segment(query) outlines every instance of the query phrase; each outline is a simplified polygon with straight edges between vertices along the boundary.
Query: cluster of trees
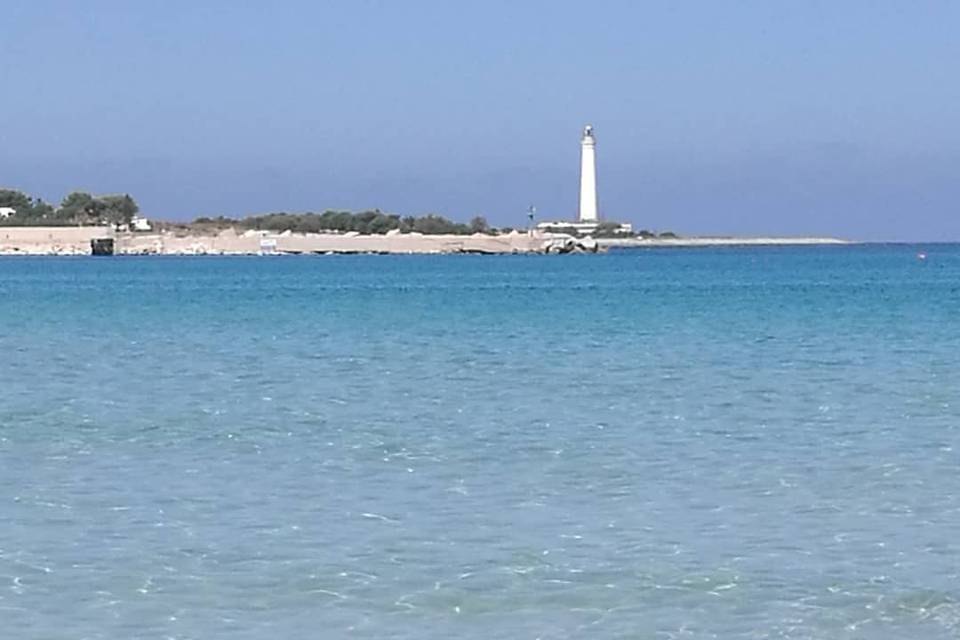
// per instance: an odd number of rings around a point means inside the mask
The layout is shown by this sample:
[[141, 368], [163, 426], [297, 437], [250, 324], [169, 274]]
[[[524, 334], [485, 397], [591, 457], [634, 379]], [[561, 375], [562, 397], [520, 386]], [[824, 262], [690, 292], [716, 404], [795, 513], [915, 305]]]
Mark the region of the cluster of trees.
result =
[[70, 226], [112, 224], [128, 226], [139, 211], [138, 206], [130, 195], [114, 195], [94, 196], [85, 192], [72, 192], [64, 198], [57, 208], [40, 199], [32, 197], [18, 190], [0, 189], [0, 208], [13, 210], [12, 214], [0, 218], [0, 225], [23, 226], [39, 225], [50, 226]]
[[[404, 233], [416, 232], [428, 235], [444, 234], [465, 235], [476, 233], [507, 233], [511, 228], [496, 229], [490, 226], [484, 217], [476, 216], [467, 224], [452, 221], [440, 215], [432, 214], [416, 217], [385, 213], [379, 210], [357, 212], [328, 210], [322, 213], [274, 213], [237, 219], [221, 216], [215, 218], [207, 217], [197, 218], [191, 225], [196, 227], [224, 229], [229, 228], [261, 230], [276, 232], [290, 231], [296, 233], [345, 232], [356, 232], [362, 234], [383, 234], [395, 230]], [[593, 234], [598, 237], [674, 238], [675, 234], [669, 231], [658, 234], [646, 229], [631, 233], [624, 232], [619, 222], [601, 222]], [[580, 233], [573, 227], [559, 227], [554, 230], [576, 236]]]
[[193, 224], [199, 226], [264, 230], [276, 232], [289, 231], [300, 233], [334, 232], [355, 232], [363, 234], [383, 234], [396, 229], [403, 233], [416, 232], [427, 234], [448, 234], [467, 235], [475, 233], [493, 233], [494, 231], [483, 217], [477, 216], [467, 224], [454, 222], [442, 216], [431, 214], [418, 217], [383, 213], [378, 210], [356, 212], [328, 210], [320, 214], [314, 213], [293, 214], [285, 213], [275, 213], [238, 219], [222, 217], [212, 218], [205, 217], [196, 219]]
[[613, 222], [601, 222], [597, 227], [593, 235], [597, 237], [636, 237], [644, 239], [653, 239], [658, 238], [665, 239], [678, 237], [675, 233], [669, 231], [658, 233], [645, 229], [628, 233], [621, 230], [619, 223]]
[[[385, 213], [379, 210], [356, 212], [328, 210], [322, 213], [274, 213], [237, 219], [220, 216], [216, 218], [202, 217], [195, 220], [192, 226], [203, 227], [250, 229], [277, 232], [290, 231], [298, 233], [339, 232], [356, 232], [362, 234], [383, 234], [395, 230], [404, 233], [416, 232], [428, 235], [446, 234], [463, 235], [478, 233], [498, 233], [483, 216], [476, 216], [466, 224], [452, 221], [438, 214], [429, 214], [417, 217]], [[66, 196], [57, 207], [18, 190], [0, 189], [0, 208], [10, 215], [0, 216], [0, 225], [30, 226], [49, 225], [66, 226], [111, 224], [128, 227], [139, 211], [137, 203], [128, 194], [95, 196], [85, 192], [73, 192]], [[677, 236], [671, 232], [655, 233], [646, 229], [628, 235], [622, 232], [618, 223], [601, 221], [593, 235], [605, 237], [630, 235], [643, 238], [671, 238]], [[557, 228], [557, 231], [578, 235], [575, 228]], [[498, 232], [506, 232], [511, 229], [502, 229]]]
[[37, 219], [50, 217], [56, 213], [54, 207], [39, 198], [34, 198], [20, 191], [9, 189], [0, 189], [0, 208], [7, 210], [13, 209], [14, 213], [5, 212], [5, 218], [0, 218], [0, 222], [8, 222], [14, 219]]

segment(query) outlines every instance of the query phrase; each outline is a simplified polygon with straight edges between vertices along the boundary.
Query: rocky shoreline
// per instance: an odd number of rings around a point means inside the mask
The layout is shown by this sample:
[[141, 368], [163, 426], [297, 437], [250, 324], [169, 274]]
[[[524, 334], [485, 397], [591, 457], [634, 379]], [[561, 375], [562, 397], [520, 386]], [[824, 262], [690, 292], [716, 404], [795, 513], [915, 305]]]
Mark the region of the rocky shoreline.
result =
[[0, 231], [0, 255], [90, 255], [92, 240], [111, 239], [114, 255], [287, 255], [310, 254], [546, 254], [595, 253], [611, 248], [677, 247], [711, 246], [844, 244], [845, 241], [829, 238], [612, 238], [608, 239], [576, 238], [566, 234], [514, 231], [507, 234], [437, 235], [392, 232], [381, 235], [342, 234], [334, 233], [300, 234], [288, 232], [238, 231], [231, 229], [207, 233], [172, 231], [146, 233], [116, 232], [108, 227], [2, 227]]

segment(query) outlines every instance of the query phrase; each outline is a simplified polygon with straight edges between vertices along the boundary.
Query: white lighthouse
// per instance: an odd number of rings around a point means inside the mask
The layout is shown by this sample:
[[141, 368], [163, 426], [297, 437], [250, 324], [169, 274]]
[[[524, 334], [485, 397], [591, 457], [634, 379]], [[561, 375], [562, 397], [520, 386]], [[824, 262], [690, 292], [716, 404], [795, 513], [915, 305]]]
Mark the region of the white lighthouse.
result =
[[[596, 162], [595, 139], [592, 125], [585, 125], [581, 140], [581, 160], [579, 208], [576, 221], [562, 220], [553, 220], [536, 223], [536, 230], [543, 232], [571, 234], [581, 236], [595, 233], [601, 225], [599, 218], [596, 176]], [[632, 230], [631, 224], [608, 221], [602, 223], [604, 234], [630, 234]]]
[[581, 144], [581, 167], [580, 180], [579, 223], [596, 223], [598, 219], [598, 201], [597, 196], [595, 139], [592, 125], [587, 124], [584, 128]]

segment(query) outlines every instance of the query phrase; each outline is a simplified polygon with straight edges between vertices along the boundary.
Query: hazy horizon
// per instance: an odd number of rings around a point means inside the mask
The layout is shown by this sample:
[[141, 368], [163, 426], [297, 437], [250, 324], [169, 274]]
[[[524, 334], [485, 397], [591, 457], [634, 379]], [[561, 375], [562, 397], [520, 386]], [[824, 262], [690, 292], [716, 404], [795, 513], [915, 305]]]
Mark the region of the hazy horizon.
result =
[[579, 134], [586, 122], [596, 126], [601, 215], [646, 228], [690, 234], [826, 235], [865, 240], [960, 240], [960, 117], [951, 61], [960, 57], [960, 43], [952, 36], [960, 6], [936, 2], [878, 6], [866, 2], [777, 5], [749, 1], [735, 5], [600, 2], [587, 13], [578, 3], [486, 3], [476, 7], [424, 1], [397, 5], [382, 2], [253, 4], [171, 2], [156, 6], [97, 1], [79, 5], [41, 0], [5, 8], [6, 34], [0, 45], [6, 86], [17, 89], [0, 106], [0, 183], [56, 202], [72, 189], [131, 193], [151, 218], [182, 220], [202, 216], [376, 208], [408, 216], [434, 212], [462, 221], [481, 214], [497, 226], [522, 226], [528, 205], [537, 205], [539, 219], [571, 218], [576, 214]]

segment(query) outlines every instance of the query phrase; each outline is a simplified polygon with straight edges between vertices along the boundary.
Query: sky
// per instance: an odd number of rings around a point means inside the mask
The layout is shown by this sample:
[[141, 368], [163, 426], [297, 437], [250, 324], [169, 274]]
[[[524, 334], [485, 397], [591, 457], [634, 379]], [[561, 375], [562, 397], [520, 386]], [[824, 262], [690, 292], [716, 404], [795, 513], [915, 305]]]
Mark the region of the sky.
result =
[[373, 208], [408, 215], [436, 212], [461, 221], [480, 214], [498, 226], [522, 226], [528, 206], [536, 205], [539, 219], [568, 219], [577, 214], [580, 130], [589, 122], [596, 130], [600, 211], [605, 218], [683, 234], [827, 235], [866, 240], [960, 240], [960, 3], [912, 1], [694, 2], [485, 0], [481, 2], [343, 0], [204, 1], [6, 0], [0, 12], [0, 183], [57, 203], [70, 190], [131, 193], [149, 217], [179, 221], [199, 216]]

